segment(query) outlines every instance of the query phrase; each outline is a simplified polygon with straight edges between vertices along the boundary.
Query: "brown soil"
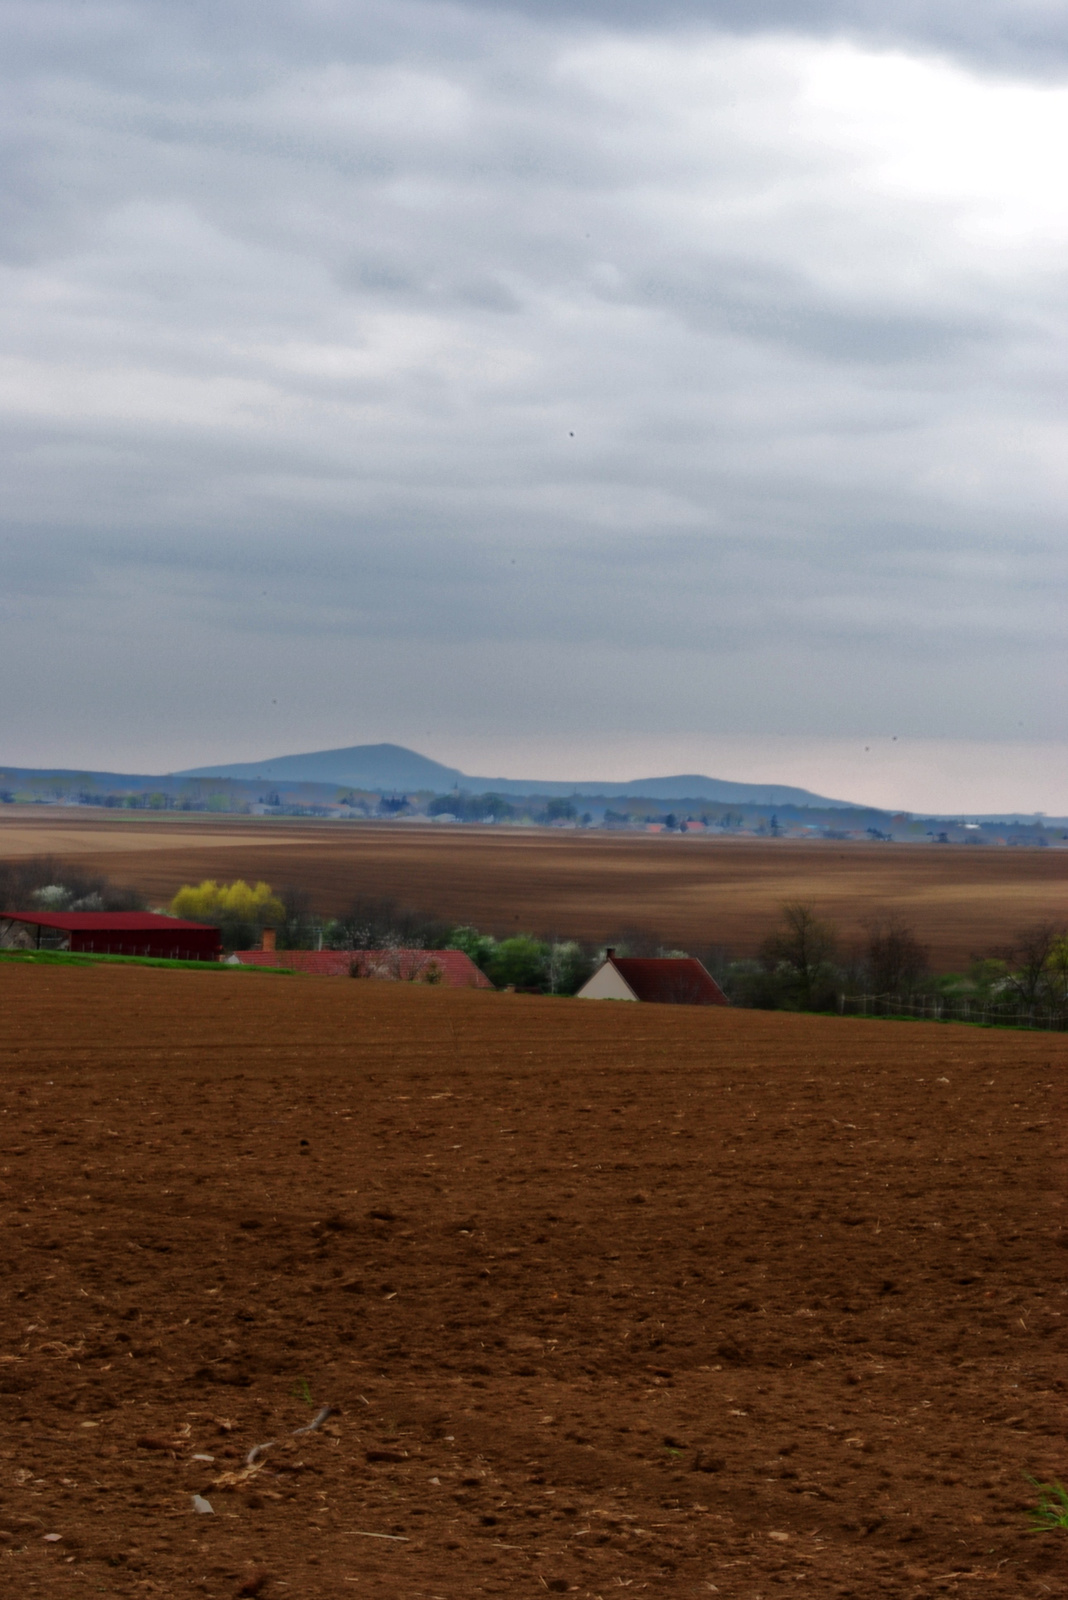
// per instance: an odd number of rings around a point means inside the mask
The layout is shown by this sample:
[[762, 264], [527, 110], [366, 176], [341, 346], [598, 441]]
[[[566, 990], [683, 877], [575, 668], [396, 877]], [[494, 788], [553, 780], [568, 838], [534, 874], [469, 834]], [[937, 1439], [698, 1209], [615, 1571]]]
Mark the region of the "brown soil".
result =
[[641, 927], [685, 948], [725, 947], [735, 955], [751, 954], [771, 928], [784, 901], [809, 901], [840, 925], [847, 939], [860, 935], [863, 920], [897, 910], [930, 946], [936, 970], [958, 970], [975, 954], [990, 954], [1030, 921], [1063, 917], [1068, 881], [1068, 850], [682, 838], [506, 830], [214, 819], [86, 818], [84, 811], [27, 816], [12, 809], [0, 815], [0, 857], [50, 853], [138, 885], [158, 901], [169, 899], [181, 884], [208, 877], [264, 879], [279, 889], [291, 884], [308, 889], [318, 910], [336, 915], [359, 893], [388, 896], [451, 920], [467, 920], [498, 935], [516, 929], [600, 939]]
[[[475, 1595], [684, 1596], [973, 1596], [996, 1600], [1064, 1593], [1066, 1535], [1029, 1536], [1025, 1474], [1065, 1477], [1066, 1378], [1062, 1135], [1068, 1040], [955, 1027], [588, 1003], [249, 973], [21, 967], [0, 965], [0, 1190], [5, 1226], [0, 1367], [0, 1590], [13, 1596], [189, 1594], [468, 1600]], [[287, 1437], [327, 1402], [338, 1412], [319, 1433]], [[252, 1472], [242, 1472], [248, 1450], [275, 1439]]]

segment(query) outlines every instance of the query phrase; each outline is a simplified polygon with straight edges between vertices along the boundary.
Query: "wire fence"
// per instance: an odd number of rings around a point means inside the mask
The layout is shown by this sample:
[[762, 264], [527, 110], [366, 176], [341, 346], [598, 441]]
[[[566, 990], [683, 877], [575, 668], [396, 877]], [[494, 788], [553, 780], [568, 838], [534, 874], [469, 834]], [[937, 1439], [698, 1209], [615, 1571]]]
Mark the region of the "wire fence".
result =
[[1068, 1008], [1021, 1007], [984, 1001], [922, 994], [903, 995], [850, 995], [839, 993], [838, 1010], [843, 1015], [972, 1023], [976, 1025], [1065, 1031], [1068, 1027]]

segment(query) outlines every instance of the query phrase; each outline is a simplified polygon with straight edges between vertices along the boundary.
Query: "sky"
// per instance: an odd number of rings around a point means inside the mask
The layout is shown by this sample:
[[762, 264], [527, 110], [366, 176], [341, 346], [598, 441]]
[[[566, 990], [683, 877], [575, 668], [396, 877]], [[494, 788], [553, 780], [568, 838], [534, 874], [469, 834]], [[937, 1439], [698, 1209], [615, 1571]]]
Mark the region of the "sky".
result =
[[1, 0], [0, 27], [0, 763], [157, 771], [389, 739], [479, 774], [581, 779], [679, 772], [787, 783], [897, 809], [1068, 813], [1065, 364], [1068, 322], [1068, 13], [1060, 0], [836, 0], [514, 0], [230, 0]]

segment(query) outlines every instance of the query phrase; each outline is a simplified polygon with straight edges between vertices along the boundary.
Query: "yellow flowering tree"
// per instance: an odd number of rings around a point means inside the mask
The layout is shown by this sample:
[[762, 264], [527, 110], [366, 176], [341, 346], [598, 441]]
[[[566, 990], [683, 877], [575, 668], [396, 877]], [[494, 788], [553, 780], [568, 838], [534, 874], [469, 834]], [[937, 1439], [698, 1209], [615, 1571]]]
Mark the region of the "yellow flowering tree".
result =
[[170, 909], [173, 914], [185, 919], [213, 924], [220, 928], [225, 946], [232, 949], [250, 947], [264, 926], [275, 926], [283, 921], [285, 914], [283, 904], [267, 883], [261, 881], [252, 886], [242, 880], [227, 884], [208, 879], [195, 886], [187, 885], [180, 889], [171, 902]]

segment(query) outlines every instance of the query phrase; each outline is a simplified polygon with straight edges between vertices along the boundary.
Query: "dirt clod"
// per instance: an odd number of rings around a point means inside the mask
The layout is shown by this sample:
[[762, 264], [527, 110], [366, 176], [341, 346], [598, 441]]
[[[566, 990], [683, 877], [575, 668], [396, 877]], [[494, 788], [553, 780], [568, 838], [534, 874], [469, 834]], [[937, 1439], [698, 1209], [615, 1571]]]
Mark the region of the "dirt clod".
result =
[[265, 1568], [257, 1567], [252, 1570], [239, 1584], [235, 1591], [235, 1597], [254, 1597], [263, 1594], [269, 1582], [269, 1573]]

